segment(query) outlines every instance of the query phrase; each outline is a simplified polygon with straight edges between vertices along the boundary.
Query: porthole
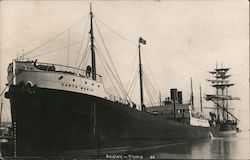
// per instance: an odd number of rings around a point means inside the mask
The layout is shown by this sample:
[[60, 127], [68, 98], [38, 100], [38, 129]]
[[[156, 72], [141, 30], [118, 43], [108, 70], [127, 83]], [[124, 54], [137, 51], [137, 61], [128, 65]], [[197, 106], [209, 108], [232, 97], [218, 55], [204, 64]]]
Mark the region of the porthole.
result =
[[69, 86], [70, 87], [71, 87], [70, 83]]
[[98, 87], [100, 87], [99, 84]]
[[87, 82], [84, 83], [87, 84]]
[[93, 86], [94, 86], [93, 82], [92, 85]]
[[80, 88], [83, 89], [83, 87]]
[[63, 82], [62, 85], [63, 86], [64, 86]]
[[75, 81], [75, 79], [72, 80]]

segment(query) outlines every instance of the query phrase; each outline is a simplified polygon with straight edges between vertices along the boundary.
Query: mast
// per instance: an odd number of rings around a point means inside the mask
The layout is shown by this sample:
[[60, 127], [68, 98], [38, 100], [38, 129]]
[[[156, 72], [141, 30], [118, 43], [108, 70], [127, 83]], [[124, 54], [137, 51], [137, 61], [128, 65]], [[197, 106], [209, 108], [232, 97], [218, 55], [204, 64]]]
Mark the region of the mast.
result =
[[[218, 103], [219, 104], [218, 98], [216, 99], [217, 105], [216, 103], [217, 108], [216, 106], [217, 110], [217, 121], [221, 120], [220, 119], [219, 107]], [[218, 79], [218, 72], [216, 72], [216, 85], [220, 84], [217, 82], [219, 82]], [[216, 95], [219, 95], [219, 90], [220, 89], [216, 88]], [[218, 69], [218, 65], [216, 60], [216, 71]]]
[[162, 103], [161, 100], [161, 92], [159, 92], [159, 103], [160, 107]]
[[139, 53], [139, 69], [140, 83], [140, 93], [141, 107], [142, 112], [144, 109], [144, 105], [143, 92], [143, 88], [142, 73], [142, 67], [141, 60], [140, 45], [140, 41], [139, 43], [139, 47], [138, 45]]
[[[228, 109], [228, 100], [226, 100], [226, 110], [228, 111], [229, 107]], [[226, 114], [226, 119], [228, 122], [228, 113], [227, 111]], [[228, 88], [226, 88], [226, 95], [228, 95]]]
[[91, 3], [90, 4], [90, 32], [91, 48], [92, 64], [92, 79], [95, 80], [96, 80], [96, 67], [95, 56], [94, 41], [93, 26], [93, 15]]
[[194, 103], [193, 90], [192, 77], [191, 78], [191, 102], [192, 110], [194, 110]]
[[143, 79], [142, 75], [143, 77], [142, 72], [142, 68], [141, 57], [141, 53], [140, 48], [141, 48], [140, 44], [143, 43], [141, 44], [146, 44], [146, 41], [140, 37], [139, 40], [138, 48], [139, 50], [139, 69], [140, 83], [140, 93], [141, 107], [141, 111], [144, 111], [145, 108], [143, 94], [143, 84], [142, 77]]
[[[211, 80], [207, 80], [212, 83], [212, 87], [216, 88], [216, 94], [214, 95], [207, 95], [206, 99], [209, 100], [213, 101], [215, 103], [217, 110], [217, 121], [228, 121], [229, 119], [229, 115], [235, 119], [236, 119], [228, 110], [228, 101], [231, 100], [239, 100], [239, 98], [237, 97], [233, 97], [230, 95], [228, 95], [228, 88], [234, 85], [232, 82], [231, 84], [229, 79], [228, 78], [232, 75], [228, 75], [227, 72], [231, 69], [229, 68], [224, 68], [222, 65], [220, 69], [219, 67], [218, 69], [217, 64], [216, 62], [216, 69], [212, 70], [214, 71], [209, 71], [209, 73], [213, 74], [215, 78], [216, 79]], [[221, 115], [221, 119], [220, 117]]]
[[203, 113], [202, 98], [201, 85], [201, 83], [199, 89], [200, 87], [200, 105], [201, 113]]
[[1, 102], [0, 109], [0, 128], [2, 125], [2, 116], [3, 104], [3, 100], [1, 95], [0, 102], [1, 100], [0, 104]]

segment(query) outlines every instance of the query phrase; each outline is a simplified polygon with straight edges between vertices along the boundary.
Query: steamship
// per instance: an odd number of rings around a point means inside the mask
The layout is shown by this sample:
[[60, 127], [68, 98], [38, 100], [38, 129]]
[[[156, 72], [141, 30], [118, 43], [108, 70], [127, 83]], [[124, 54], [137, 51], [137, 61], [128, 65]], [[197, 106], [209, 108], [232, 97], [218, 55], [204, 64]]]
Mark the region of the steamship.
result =
[[15, 59], [9, 64], [8, 71], [8, 84], [9, 88], [4, 97], [10, 99], [13, 130], [13, 139], [7, 148], [6, 155], [10, 155], [18, 157], [29, 156], [64, 156], [62, 155], [85, 156], [85, 150], [95, 150], [99, 153], [103, 149], [124, 147], [122, 148], [149, 146], [184, 141], [195, 140], [203, 138], [209, 138], [209, 132], [216, 132], [216, 129], [210, 126], [208, 119], [201, 116], [195, 116], [192, 108], [192, 104], [182, 104], [181, 96], [176, 89], [171, 90], [171, 99], [167, 99], [162, 105], [154, 106], [145, 106], [143, 97], [142, 68], [140, 48], [142, 44], [146, 44], [145, 40], [140, 38], [138, 43], [139, 55], [139, 68], [141, 101], [140, 110], [130, 98], [121, 98], [112, 95], [106, 90], [102, 80], [102, 76], [96, 74], [94, 34], [93, 25], [93, 13], [90, 9], [90, 32], [91, 66], [88, 66], [86, 70], [59, 64], [43, 63], [36, 60], [29, 60], [22, 58]]

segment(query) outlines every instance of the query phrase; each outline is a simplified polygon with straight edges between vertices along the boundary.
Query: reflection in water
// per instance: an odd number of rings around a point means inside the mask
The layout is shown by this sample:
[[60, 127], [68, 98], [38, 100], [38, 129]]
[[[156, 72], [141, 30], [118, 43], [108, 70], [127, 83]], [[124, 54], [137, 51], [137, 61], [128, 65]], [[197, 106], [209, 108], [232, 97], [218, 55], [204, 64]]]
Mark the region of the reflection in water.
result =
[[230, 145], [233, 146], [232, 148], [237, 147], [237, 141], [234, 141], [236, 140], [234, 139], [238, 137], [230, 137], [231, 138], [227, 138], [215, 139], [211, 140], [210, 145], [211, 143], [210, 148], [210, 152], [212, 156], [211, 158], [223, 158], [228, 159], [230, 158], [230, 154], [232, 151], [230, 149]]
[[125, 154], [143, 155], [143, 157], [147, 159], [151, 156], [149, 155], [154, 155], [156, 159], [248, 159], [250, 158], [249, 145], [249, 131], [245, 131], [247, 132], [242, 132], [237, 135], [237, 136], [225, 138], [218, 138], [203, 140], [198, 140], [194, 142], [186, 142], [168, 145], [162, 148], [140, 151], [129, 151]]
[[141, 159], [142, 156], [144, 160], [145, 159], [151, 159], [149, 158], [156, 159], [250, 159], [249, 140], [249, 131], [245, 131], [240, 133], [233, 137], [227, 138], [216, 138], [203, 140], [199, 140], [190, 142], [183, 142], [183, 141], [166, 145], [146, 147], [142, 148], [136, 148], [126, 149], [118, 151], [119, 150], [114, 150], [110, 152], [102, 150], [97, 158], [105, 158], [109, 157], [122, 155], [124, 157], [121, 159]]

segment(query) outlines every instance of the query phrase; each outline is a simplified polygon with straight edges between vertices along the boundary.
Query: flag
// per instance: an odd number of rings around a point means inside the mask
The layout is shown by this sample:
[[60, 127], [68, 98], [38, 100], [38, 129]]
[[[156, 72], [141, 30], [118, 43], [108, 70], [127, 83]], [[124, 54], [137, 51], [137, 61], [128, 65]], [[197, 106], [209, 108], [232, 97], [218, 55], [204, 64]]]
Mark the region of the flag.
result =
[[145, 44], [146, 44], [146, 40], [145, 40], [140, 37], [139, 40], [140, 43]]

